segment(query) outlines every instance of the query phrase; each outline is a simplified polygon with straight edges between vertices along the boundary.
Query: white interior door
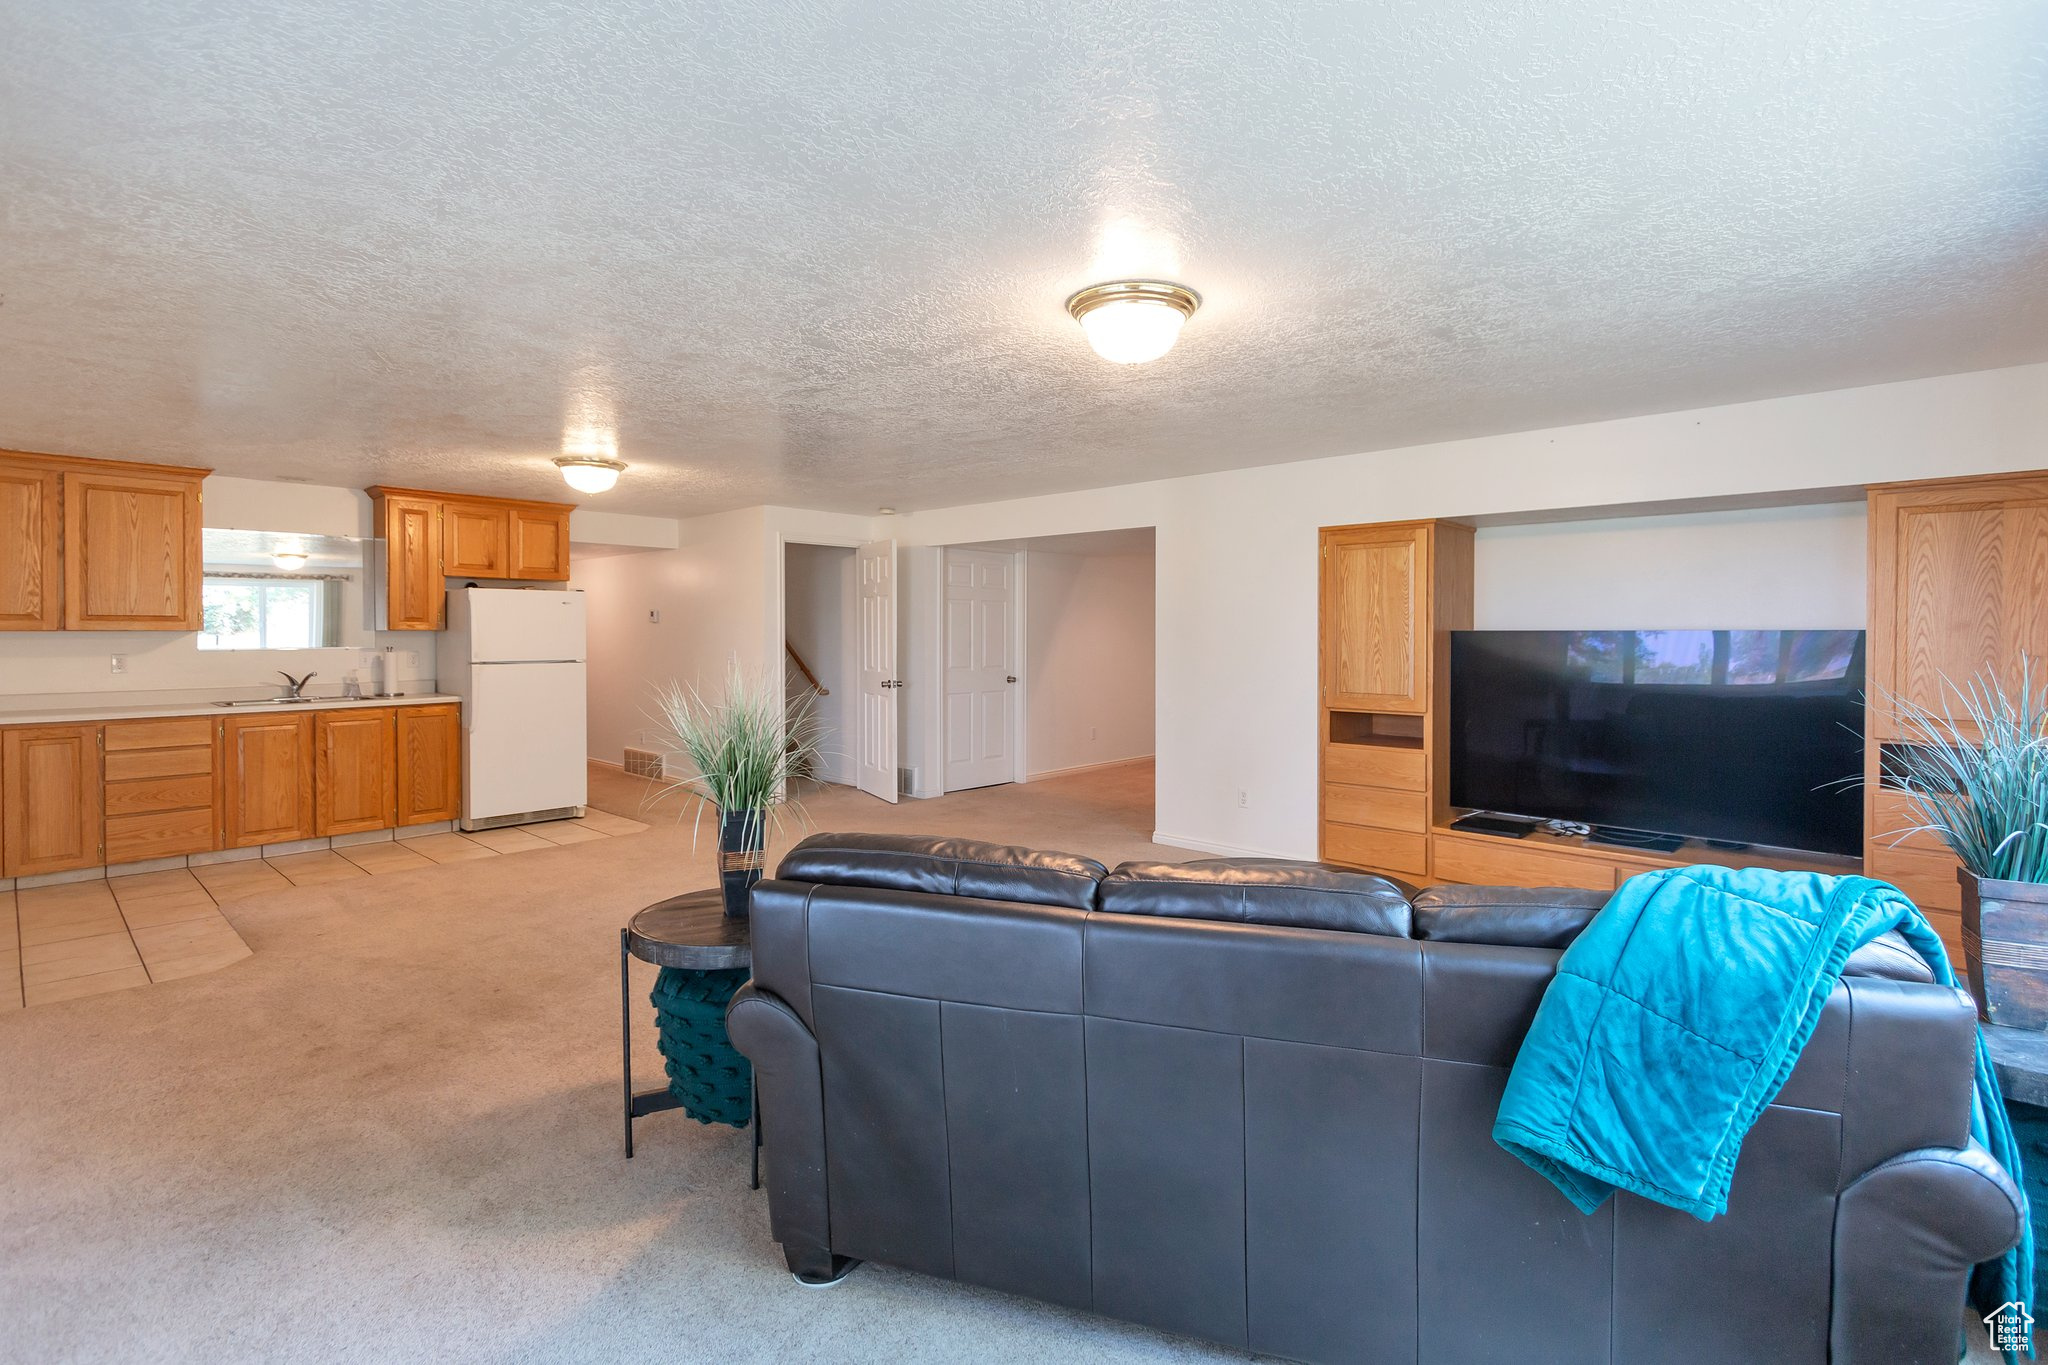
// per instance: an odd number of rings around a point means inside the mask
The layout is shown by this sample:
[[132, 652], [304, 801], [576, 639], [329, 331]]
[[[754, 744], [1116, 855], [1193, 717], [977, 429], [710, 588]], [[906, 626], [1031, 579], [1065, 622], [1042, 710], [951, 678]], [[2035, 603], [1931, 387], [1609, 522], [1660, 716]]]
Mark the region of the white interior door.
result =
[[857, 766], [856, 783], [860, 790], [894, 804], [898, 800], [899, 726], [897, 699], [901, 683], [896, 674], [897, 657], [895, 547], [893, 540], [863, 545], [858, 549], [858, 691], [856, 725]]
[[949, 549], [944, 553], [944, 686], [945, 790], [952, 791], [1010, 782], [1015, 779], [1014, 732], [1017, 667], [1014, 556], [995, 552]]

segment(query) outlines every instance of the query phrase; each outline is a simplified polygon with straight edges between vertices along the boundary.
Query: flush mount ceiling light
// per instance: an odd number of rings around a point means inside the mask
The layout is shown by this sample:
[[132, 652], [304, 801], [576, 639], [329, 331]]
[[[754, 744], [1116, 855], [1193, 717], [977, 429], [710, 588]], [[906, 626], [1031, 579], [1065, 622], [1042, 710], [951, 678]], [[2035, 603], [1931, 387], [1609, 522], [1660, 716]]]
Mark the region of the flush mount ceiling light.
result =
[[1184, 286], [1161, 281], [1131, 280], [1093, 285], [1074, 294], [1066, 301], [1066, 310], [1079, 322], [1093, 350], [1104, 359], [1121, 364], [1143, 363], [1159, 358], [1173, 347], [1184, 323], [1200, 305], [1199, 295]]
[[565, 480], [573, 489], [586, 494], [600, 494], [612, 489], [627, 466], [622, 461], [594, 455], [564, 455], [553, 460]]

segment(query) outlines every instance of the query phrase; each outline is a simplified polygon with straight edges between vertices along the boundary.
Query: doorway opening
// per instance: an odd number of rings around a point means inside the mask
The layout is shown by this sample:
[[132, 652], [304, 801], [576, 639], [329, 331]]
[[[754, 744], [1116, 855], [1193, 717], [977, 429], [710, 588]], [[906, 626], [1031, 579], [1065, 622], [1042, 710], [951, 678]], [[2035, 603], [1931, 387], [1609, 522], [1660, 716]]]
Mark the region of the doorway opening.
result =
[[938, 712], [935, 737], [944, 791], [1068, 777], [1148, 763], [1155, 753], [1156, 648], [1156, 544], [1152, 527], [947, 546], [938, 567]]
[[845, 546], [787, 543], [784, 547], [784, 637], [783, 646], [784, 696], [790, 709], [809, 704], [819, 736], [820, 750], [815, 770], [800, 776], [832, 784], [855, 784], [856, 720], [855, 633], [850, 624], [856, 620], [856, 550]]

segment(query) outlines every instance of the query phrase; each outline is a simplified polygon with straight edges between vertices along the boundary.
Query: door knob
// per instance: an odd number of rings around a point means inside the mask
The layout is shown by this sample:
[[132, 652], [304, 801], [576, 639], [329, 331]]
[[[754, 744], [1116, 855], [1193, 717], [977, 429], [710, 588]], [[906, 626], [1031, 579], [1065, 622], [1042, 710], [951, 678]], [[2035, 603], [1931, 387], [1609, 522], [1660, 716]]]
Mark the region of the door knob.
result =
[[1006, 682], [1010, 684], [1015, 684], [1018, 680], [1015, 675], [1008, 675], [1006, 678]]

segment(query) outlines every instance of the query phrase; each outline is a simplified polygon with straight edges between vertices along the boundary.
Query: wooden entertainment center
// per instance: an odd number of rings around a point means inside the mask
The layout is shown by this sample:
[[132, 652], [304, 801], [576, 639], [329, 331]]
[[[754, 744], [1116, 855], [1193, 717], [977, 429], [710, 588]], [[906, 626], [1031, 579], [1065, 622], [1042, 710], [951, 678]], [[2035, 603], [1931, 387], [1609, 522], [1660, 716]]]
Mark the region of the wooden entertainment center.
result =
[[[1449, 801], [1449, 633], [1473, 626], [1474, 526], [1452, 519], [1322, 528], [1321, 536], [1320, 853], [1329, 862], [1381, 871], [1410, 881], [1566, 886], [1603, 891], [1644, 870], [1704, 861], [1869, 874], [1895, 883], [1919, 904], [1954, 952], [1961, 953], [1960, 896], [1954, 859], [1929, 835], [1899, 833], [1912, 822], [1903, 798], [1879, 785], [1880, 750], [1897, 732], [1881, 703], [1866, 707], [1864, 855], [1860, 860], [1759, 849], [1734, 855], [1691, 842], [1671, 854], [1651, 853], [1540, 833], [1517, 839], [1453, 830]], [[1945, 678], [1963, 682], [1990, 667], [2015, 680], [2022, 655], [2037, 659], [2037, 686], [2048, 669], [2048, 472], [1875, 485], [1866, 490], [1869, 532], [1867, 675], [1871, 699], [1899, 696], [1940, 709]]]

